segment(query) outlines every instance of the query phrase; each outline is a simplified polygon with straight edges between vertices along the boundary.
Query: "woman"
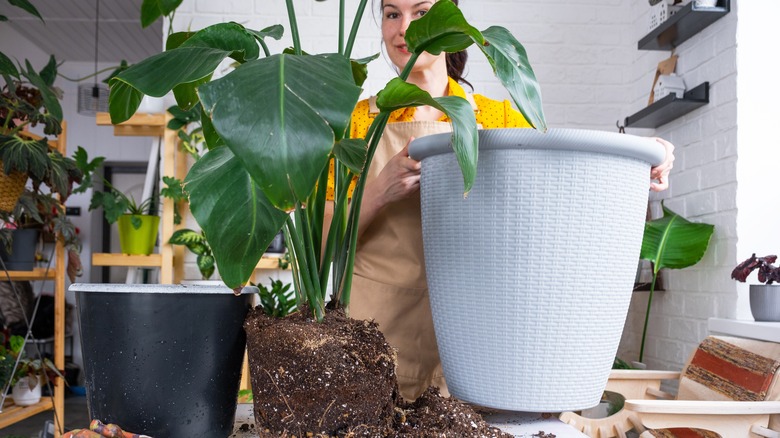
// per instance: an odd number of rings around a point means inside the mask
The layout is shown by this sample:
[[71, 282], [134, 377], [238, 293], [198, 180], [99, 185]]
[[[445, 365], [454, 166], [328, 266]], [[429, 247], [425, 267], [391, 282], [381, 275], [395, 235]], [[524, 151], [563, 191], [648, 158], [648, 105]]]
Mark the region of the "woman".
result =
[[[452, 131], [449, 119], [435, 108], [425, 106], [398, 110], [392, 113], [368, 172], [359, 225], [359, 239], [355, 263], [349, 316], [358, 319], [374, 319], [391, 345], [397, 349], [397, 372], [401, 396], [414, 401], [429, 385], [438, 386], [444, 395], [448, 394], [441, 367], [433, 326], [424, 267], [419, 194], [420, 164], [408, 156], [408, 144], [414, 137]], [[483, 128], [530, 127], [521, 114], [513, 109], [508, 101], [495, 101], [479, 95], [468, 95], [458, 82], [467, 82], [462, 78], [467, 56], [465, 52], [435, 55], [425, 53], [420, 56], [407, 80], [436, 97], [451, 95], [463, 96], [472, 104], [478, 124]], [[424, 15], [436, 0], [383, 0], [381, 5], [383, 42], [389, 58], [398, 69], [402, 69], [411, 55], [407, 49], [404, 37], [410, 22]], [[368, 128], [379, 111], [373, 98], [359, 102], [352, 116], [351, 137], [364, 138]], [[657, 139], [667, 150], [667, 160], [651, 171], [651, 190], [664, 190], [668, 185], [668, 175], [674, 160], [671, 143]]]

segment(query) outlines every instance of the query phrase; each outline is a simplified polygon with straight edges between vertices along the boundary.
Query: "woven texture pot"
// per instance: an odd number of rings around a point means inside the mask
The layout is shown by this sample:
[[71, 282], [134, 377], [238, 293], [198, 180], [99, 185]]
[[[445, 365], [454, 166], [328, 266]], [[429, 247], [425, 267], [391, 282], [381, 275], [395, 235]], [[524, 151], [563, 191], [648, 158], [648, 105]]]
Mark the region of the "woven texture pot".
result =
[[648, 195], [650, 163], [661, 163], [665, 152], [658, 142], [628, 135], [578, 130], [552, 130], [545, 135], [529, 128], [480, 131], [480, 152], [477, 178], [470, 194], [464, 200], [462, 175], [449, 145], [449, 134], [419, 138], [410, 145], [410, 156], [422, 160], [421, 198], [425, 259], [435, 330], [448, 388], [455, 397], [483, 406], [518, 411], [549, 412], [583, 409], [598, 405], [615, 356], [630, 301], [643, 232]]
[[27, 174], [15, 171], [12, 171], [9, 176], [2, 171], [3, 162], [0, 159], [0, 211], [12, 212], [20, 196], [24, 189], [25, 184], [28, 178]]
[[776, 284], [770, 285], [763, 284], [761, 285], [750, 285], [749, 293], [749, 297], [751, 312], [755, 320], [759, 322], [780, 322], [780, 285]]
[[129, 430], [155, 437], [215, 438], [229, 436], [233, 430], [245, 343], [245, 336], [242, 325], [257, 288], [246, 288], [239, 298], [226, 286], [194, 286], [138, 284], [72, 284], [68, 290], [75, 291], [81, 335], [88, 408], [91, 418], [120, 425]]

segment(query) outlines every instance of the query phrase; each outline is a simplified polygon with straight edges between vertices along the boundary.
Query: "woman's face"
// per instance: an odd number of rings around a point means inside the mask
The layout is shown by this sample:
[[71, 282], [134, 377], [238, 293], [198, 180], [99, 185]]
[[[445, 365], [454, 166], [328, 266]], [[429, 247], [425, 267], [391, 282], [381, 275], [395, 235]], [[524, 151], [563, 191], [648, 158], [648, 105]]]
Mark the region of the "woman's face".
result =
[[[404, 38], [407, 29], [411, 21], [415, 20], [425, 15], [436, 0], [382, 0], [382, 36], [390, 59], [396, 67], [402, 70], [411, 56], [407, 48]], [[414, 70], [419, 71], [427, 68], [440, 58], [444, 58], [444, 53], [434, 56], [427, 53], [422, 53], [416, 62]]]

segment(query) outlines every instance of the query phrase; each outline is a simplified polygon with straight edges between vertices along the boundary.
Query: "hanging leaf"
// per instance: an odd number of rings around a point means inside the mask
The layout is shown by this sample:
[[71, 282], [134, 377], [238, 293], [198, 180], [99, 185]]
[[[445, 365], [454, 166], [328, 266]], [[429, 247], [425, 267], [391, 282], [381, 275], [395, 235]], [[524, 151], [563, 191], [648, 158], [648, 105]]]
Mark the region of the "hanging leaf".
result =
[[144, 29], [156, 21], [159, 17], [170, 15], [182, 2], [182, 0], [144, 0], [141, 6], [141, 24]]
[[13, 61], [4, 54], [5, 53], [0, 52], [0, 75], [6, 76], [12, 76], [18, 79], [19, 77], [19, 73]]
[[248, 62], [224, 77], [203, 85], [199, 91], [202, 102], [221, 138], [241, 161], [273, 205], [287, 212], [308, 198], [327, 162], [335, 142], [343, 137], [350, 117], [361, 91], [351, 79], [351, 68], [348, 60], [339, 54], [307, 56], [281, 54]]
[[524, 47], [508, 30], [502, 27], [493, 26], [481, 32], [487, 43], [479, 46], [488, 59], [497, 77], [510, 94], [518, 109], [533, 127], [543, 132], [547, 131], [547, 126], [542, 107], [541, 90], [529, 61]]
[[354, 175], [359, 175], [362, 173], [365, 164], [367, 152], [367, 142], [363, 139], [343, 139], [334, 146], [334, 154], [339, 161], [350, 169]]
[[464, 194], [468, 193], [473, 185], [476, 174], [476, 170], [478, 155], [478, 136], [476, 120], [471, 104], [463, 98], [456, 96], [449, 96], [433, 98], [427, 92], [412, 84], [403, 81], [399, 78], [393, 78], [377, 96], [377, 106], [384, 111], [392, 111], [405, 107], [426, 105], [434, 107], [445, 113], [452, 121], [453, 129], [452, 144], [464, 178]]
[[219, 147], [207, 153], [193, 165], [185, 180], [187, 190], [190, 196], [190, 208], [197, 221], [202, 228], [220, 268], [220, 276], [231, 289], [242, 285], [251, 277], [257, 264], [270, 243], [284, 223], [288, 216], [282, 211], [275, 209], [259, 189], [257, 184], [249, 177], [240, 160], [226, 147]]
[[660, 218], [646, 223], [640, 258], [651, 261], [653, 265], [653, 270], [656, 274], [661, 268], [681, 269], [691, 266], [699, 262], [705, 253], [714, 230], [714, 226], [709, 224], [691, 222], [666, 207], [662, 206], [664, 215]]
[[424, 16], [410, 23], [405, 35], [407, 46], [410, 52], [419, 54], [425, 52], [437, 55], [443, 52], [456, 52], [464, 50], [476, 41], [480, 46], [484, 41], [481, 33], [467, 22], [457, 5], [450, 1], [441, 1], [434, 4]]

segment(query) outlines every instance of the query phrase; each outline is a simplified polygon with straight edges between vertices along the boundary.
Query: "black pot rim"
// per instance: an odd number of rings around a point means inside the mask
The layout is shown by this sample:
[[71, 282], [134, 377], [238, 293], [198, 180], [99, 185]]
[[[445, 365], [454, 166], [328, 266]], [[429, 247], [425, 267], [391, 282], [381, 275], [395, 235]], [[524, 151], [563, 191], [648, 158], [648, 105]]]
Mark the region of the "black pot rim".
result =
[[[186, 294], [234, 295], [234, 291], [223, 284], [219, 285], [203, 285], [173, 284], [113, 284], [91, 283], [75, 283], [69, 286], [68, 290], [73, 292], [96, 293], [144, 293], [175, 294], [188, 293]], [[241, 292], [242, 295], [255, 293], [259, 292], [258, 288], [253, 286], [244, 286]]]

